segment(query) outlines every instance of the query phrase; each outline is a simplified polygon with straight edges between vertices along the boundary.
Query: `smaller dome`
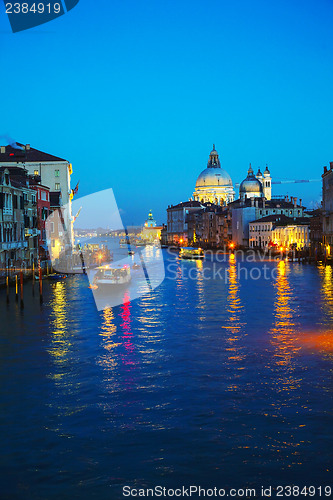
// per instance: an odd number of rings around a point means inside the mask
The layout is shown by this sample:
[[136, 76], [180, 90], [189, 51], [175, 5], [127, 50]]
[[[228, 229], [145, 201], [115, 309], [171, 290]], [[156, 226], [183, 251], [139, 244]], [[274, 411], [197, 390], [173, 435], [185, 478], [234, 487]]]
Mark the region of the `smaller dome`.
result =
[[261, 193], [262, 191], [262, 185], [259, 180], [254, 177], [252, 178], [248, 178], [243, 181], [240, 185], [240, 190], [239, 188], [240, 193]]
[[270, 175], [270, 172], [267, 165], [266, 164], [266, 168], [264, 172], [264, 176]]
[[[252, 193], [261, 194], [262, 192], [262, 185], [260, 181], [255, 177], [254, 172], [250, 164], [248, 171], [248, 174], [245, 180], [244, 179], [240, 185], [240, 186], [239, 190], [240, 194]], [[256, 175], [262, 175], [259, 168], [258, 174]]]

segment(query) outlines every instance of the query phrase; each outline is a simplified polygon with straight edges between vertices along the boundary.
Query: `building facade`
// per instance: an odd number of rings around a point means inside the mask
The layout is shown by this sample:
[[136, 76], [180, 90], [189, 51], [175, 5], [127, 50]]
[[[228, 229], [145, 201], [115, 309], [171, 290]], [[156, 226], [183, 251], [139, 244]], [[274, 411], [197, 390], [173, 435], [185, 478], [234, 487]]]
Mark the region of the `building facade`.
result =
[[173, 206], [174, 205], [169, 206], [167, 210], [167, 240], [169, 245], [175, 244], [178, 245], [187, 245], [189, 240], [188, 226], [189, 222], [189, 216], [195, 213], [200, 211], [205, 206], [197, 201], [193, 200], [191, 201], [183, 202]]
[[0, 167], [0, 255], [1, 269], [29, 267], [38, 262], [38, 239], [39, 233], [37, 219], [37, 204], [36, 191], [32, 186], [34, 179], [25, 172], [24, 168], [12, 168]]
[[72, 165], [67, 160], [41, 151], [33, 148], [28, 144], [24, 145], [16, 142], [14, 145], [0, 146], [0, 167], [16, 167], [23, 168], [44, 186], [48, 187], [51, 193], [61, 193], [61, 198], [64, 226], [63, 230], [68, 232], [68, 240], [72, 245], [73, 241], [73, 235], [71, 205], [71, 201], [73, 194], [70, 185], [70, 181], [72, 173]]
[[309, 248], [310, 244], [309, 230], [310, 226], [310, 218], [291, 218], [281, 214], [279, 215], [271, 215], [252, 221], [249, 226], [249, 244], [250, 248], [258, 248], [265, 249], [274, 248], [288, 250], [292, 249], [299, 250], [303, 250]]
[[330, 162], [330, 168], [324, 167], [324, 172], [322, 176], [323, 211], [323, 243], [326, 257], [332, 259], [333, 257], [333, 162]]
[[232, 226], [232, 241], [238, 246], [248, 247], [250, 238], [249, 231], [249, 222], [269, 216], [284, 215], [287, 217], [296, 218], [302, 218], [304, 215], [304, 208], [301, 199], [298, 204], [297, 198], [289, 198], [288, 196], [267, 200], [263, 197], [259, 197], [246, 198], [237, 200], [229, 205], [229, 209], [231, 210]]

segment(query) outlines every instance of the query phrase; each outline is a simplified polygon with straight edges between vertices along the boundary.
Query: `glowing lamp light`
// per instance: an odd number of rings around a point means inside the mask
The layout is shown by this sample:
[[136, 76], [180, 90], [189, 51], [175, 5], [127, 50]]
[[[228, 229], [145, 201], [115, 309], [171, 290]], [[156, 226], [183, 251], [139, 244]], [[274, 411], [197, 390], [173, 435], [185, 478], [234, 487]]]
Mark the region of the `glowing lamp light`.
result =
[[229, 247], [232, 249], [233, 249], [235, 245], [233, 244], [235, 243], [230, 243]]
[[181, 244], [182, 242], [183, 244], [183, 239], [182, 238], [179, 240]]

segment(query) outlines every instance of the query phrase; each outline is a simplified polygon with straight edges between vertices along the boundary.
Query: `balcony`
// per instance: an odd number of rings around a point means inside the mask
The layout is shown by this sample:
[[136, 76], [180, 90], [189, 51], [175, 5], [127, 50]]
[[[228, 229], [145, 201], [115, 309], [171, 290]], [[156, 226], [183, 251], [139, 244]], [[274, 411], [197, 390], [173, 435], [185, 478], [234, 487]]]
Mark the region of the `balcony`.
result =
[[25, 237], [31, 237], [38, 236], [40, 234], [40, 230], [36, 228], [25, 228]]
[[20, 241], [18, 242], [6, 242], [0, 243], [0, 250], [5, 251], [13, 250], [18, 249], [26, 248], [28, 247], [28, 243], [26, 242]]

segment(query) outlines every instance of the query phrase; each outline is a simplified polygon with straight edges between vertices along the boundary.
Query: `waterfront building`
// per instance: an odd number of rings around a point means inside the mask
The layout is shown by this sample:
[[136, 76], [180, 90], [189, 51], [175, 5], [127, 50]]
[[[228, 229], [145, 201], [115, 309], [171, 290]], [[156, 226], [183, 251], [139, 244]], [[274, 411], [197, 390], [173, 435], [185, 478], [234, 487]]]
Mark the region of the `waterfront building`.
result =
[[141, 232], [141, 238], [146, 242], [152, 243], [156, 241], [160, 241], [161, 237], [161, 231], [163, 227], [164, 226], [157, 226], [155, 220], [153, 216], [152, 211], [150, 211]]
[[238, 246], [249, 247], [249, 226], [250, 222], [267, 216], [284, 215], [293, 218], [302, 218], [304, 215], [304, 209], [301, 199], [298, 205], [296, 197], [292, 198], [286, 196], [279, 198], [273, 198], [270, 200], [266, 200], [266, 197], [259, 197], [246, 198], [237, 200], [229, 205], [229, 208], [231, 212], [232, 226], [232, 241]]
[[182, 202], [176, 205], [172, 205], [168, 207], [167, 212], [167, 240], [170, 245], [174, 244], [187, 245], [189, 240], [188, 227], [189, 215], [200, 211], [205, 206], [198, 201], [194, 200], [189, 200], [191, 201]]
[[167, 225], [163, 223], [161, 231], [160, 240], [162, 246], [167, 246], [168, 242], [167, 235]]
[[270, 215], [250, 222], [249, 229], [249, 244], [250, 248], [260, 248], [267, 249], [271, 247], [300, 250], [308, 248], [310, 243], [309, 233], [310, 223], [310, 218], [306, 217], [302, 218], [292, 218], [280, 213], [279, 215]]
[[188, 232], [190, 244], [213, 248], [222, 248], [228, 244], [231, 239], [231, 226], [230, 213], [226, 207], [222, 207], [211, 203], [205, 203], [203, 208], [198, 212], [189, 214], [188, 221]]
[[39, 185], [35, 179], [31, 187], [36, 191], [37, 218], [38, 240], [38, 259], [41, 261], [49, 259], [47, 243], [46, 226], [46, 221], [50, 214], [50, 195], [49, 188], [40, 184]]
[[316, 260], [321, 259], [323, 254], [323, 212], [321, 207], [317, 209], [312, 211], [307, 211], [306, 213], [310, 218], [310, 235], [309, 233], [310, 241], [310, 258]]
[[32, 186], [34, 179], [22, 168], [12, 168], [0, 167], [0, 236], [0, 256], [1, 268], [7, 268], [29, 266], [37, 262], [38, 254], [37, 200], [35, 190]]
[[150, 228], [152, 227], [156, 227], [156, 222], [154, 218], [151, 209], [148, 215], [148, 219], [145, 222], [144, 227]]
[[235, 193], [230, 175], [223, 168], [222, 170], [218, 153], [215, 149], [215, 145], [213, 145], [213, 149], [210, 153], [206, 169], [201, 172], [196, 181], [195, 190], [193, 194], [193, 198], [195, 201], [203, 203], [208, 202], [218, 205], [225, 205], [234, 200]]
[[50, 192], [50, 214], [47, 220], [45, 225], [48, 249], [50, 256], [53, 261], [56, 261], [65, 250], [64, 231], [62, 222], [64, 215], [64, 211], [62, 202], [61, 197], [61, 191], [57, 192]]
[[32, 175], [44, 186], [48, 186], [51, 193], [60, 193], [63, 210], [64, 231], [68, 231], [68, 241], [70, 245], [73, 241], [72, 226], [71, 201], [73, 196], [73, 192], [70, 187], [70, 181], [72, 173], [72, 165], [67, 160], [41, 151], [33, 148], [28, 144], [24, 145], [19, 143], [0, 147], [0, 167], [24, 167], [30, 175]]
[[333, 254], [333, 162], [330, 162], [330, 168], [324, 167], [324, 172], [322, 176], [323, 207], [323, 244], [325, 248], [326, 257], [332, 258]]

